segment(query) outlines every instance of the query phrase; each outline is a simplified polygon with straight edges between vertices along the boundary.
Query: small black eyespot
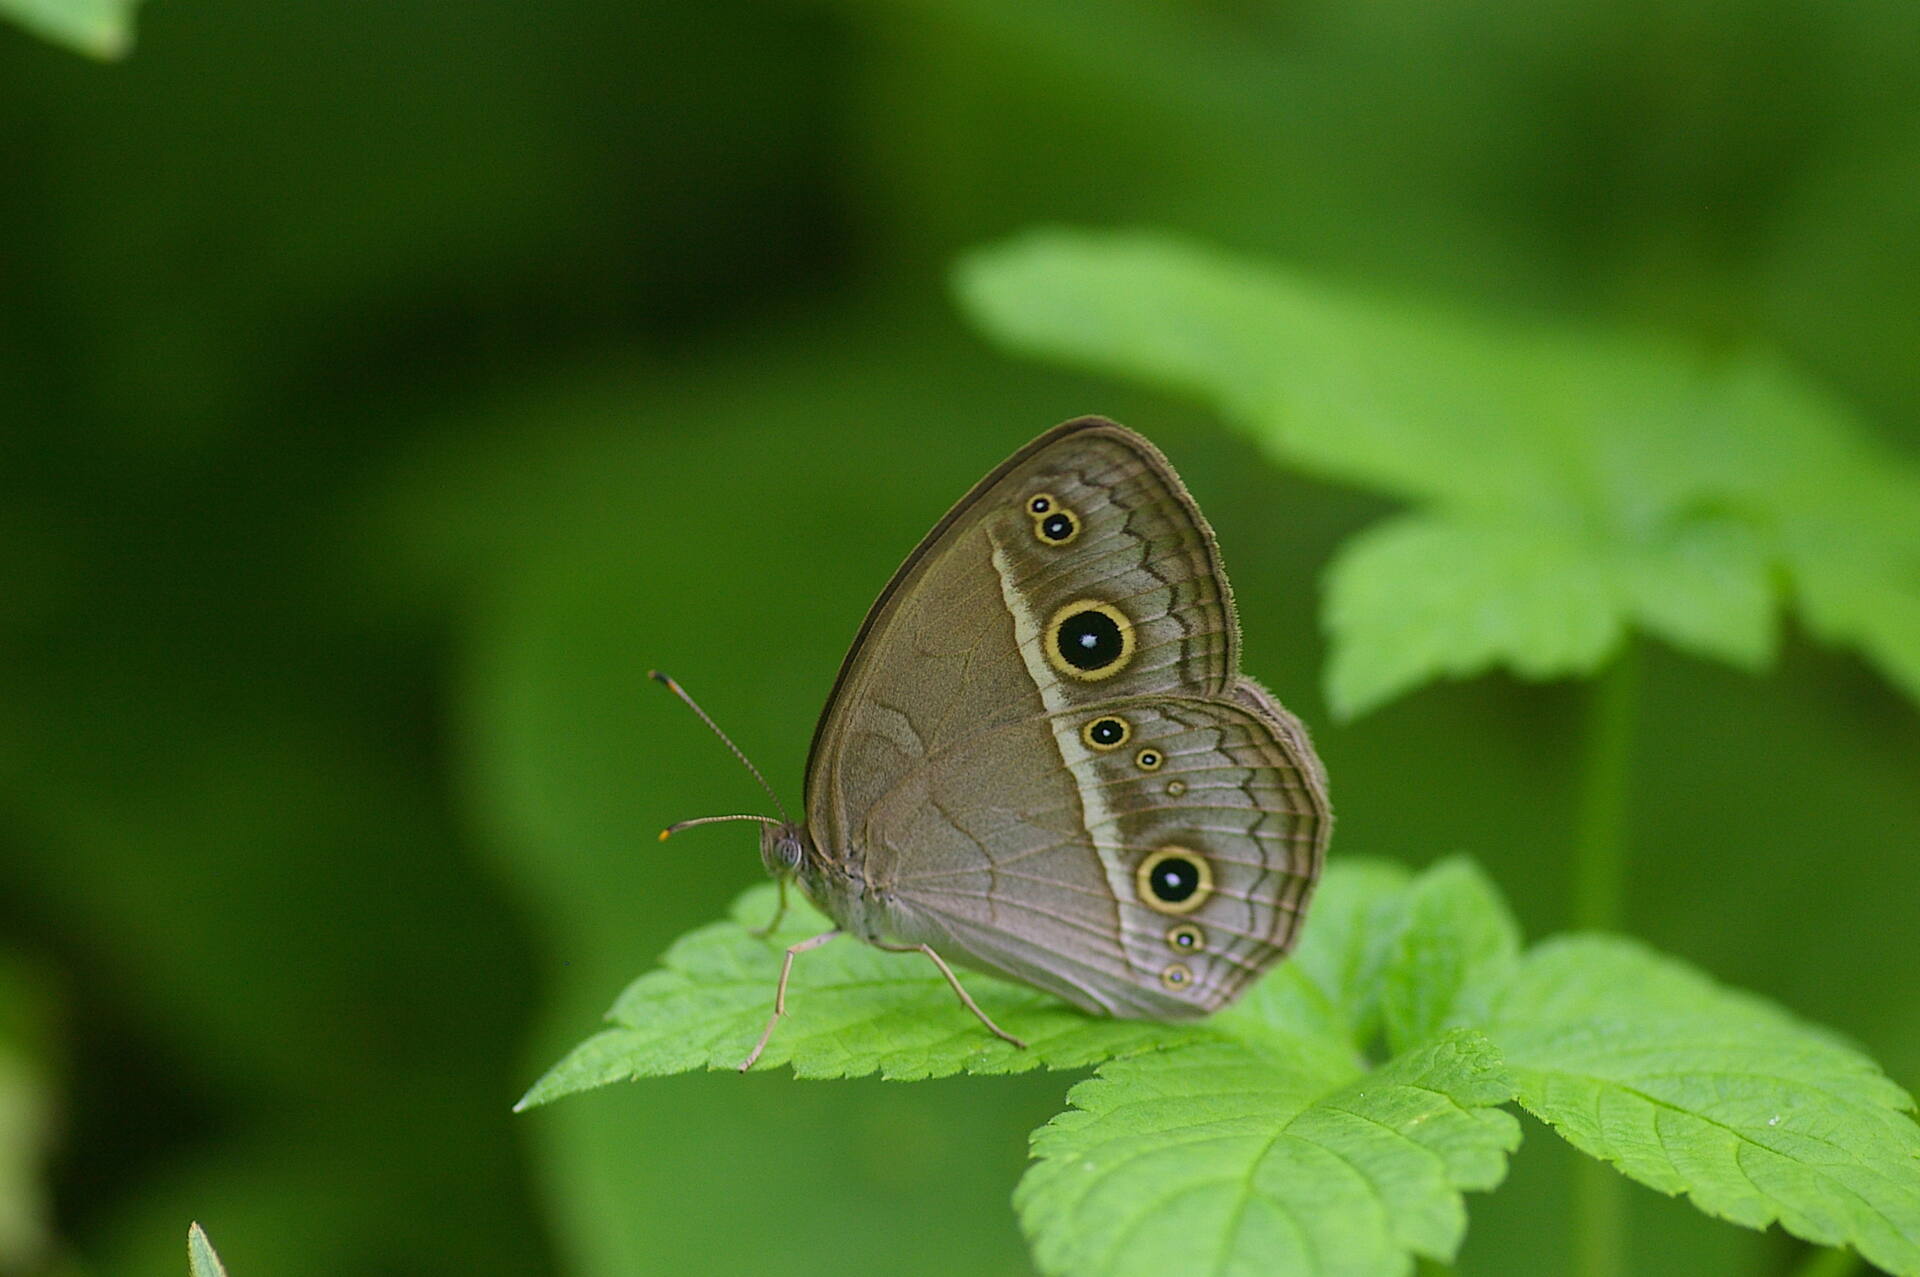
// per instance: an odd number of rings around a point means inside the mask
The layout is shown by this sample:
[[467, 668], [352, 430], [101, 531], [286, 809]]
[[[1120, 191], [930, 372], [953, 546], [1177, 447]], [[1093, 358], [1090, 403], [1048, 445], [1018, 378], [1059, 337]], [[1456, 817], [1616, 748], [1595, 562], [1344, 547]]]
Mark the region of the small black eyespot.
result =
[[1177, 949], [1189, 951], [1198, 951], [1204, 949], [1204, 932], [1197, 926], [1190, 924], [1181, 924], [1170, 929], [1167, 933], [1167, 940], [1170, 946]]
[[1029, 503], [1029, 511], [1036, 515], [1046, 514], [1052, 507], [1051, 499], [1045, 496], [1035, 496]]
[[1094, 721], [1087, 729], [1089, 740], [1096, 745], [1111, 747], [1123, 742], [1127, 733], [1126, 725], [1120, 720], [1115, 718], [1102, 718]]
[[1076, 529], [1072, 518], [1064, 513], [1055, 513], [1042, 520], [1039, 525], [1042, 536], [1048, 540], [1058, 542], [1069, 540], [1073, 535]]
[[1139, 751], [1135, 757], [1136, 765], [1146, 771], [1153, 771], [1158, 769], [1165, 760], [1159, 751], [1151, 748], [1146, 748]]

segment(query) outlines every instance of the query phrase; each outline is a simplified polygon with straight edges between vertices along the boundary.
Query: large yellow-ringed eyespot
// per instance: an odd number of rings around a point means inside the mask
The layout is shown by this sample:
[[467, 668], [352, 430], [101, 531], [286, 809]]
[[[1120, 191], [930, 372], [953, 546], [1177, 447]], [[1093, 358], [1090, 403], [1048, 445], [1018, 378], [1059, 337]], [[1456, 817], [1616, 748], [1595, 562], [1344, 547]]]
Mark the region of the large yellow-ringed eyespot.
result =
[[1037, 517], [1052, 512], [1058, 505], [1057, 499], [1050, 492], [1040, 492], [1031, 496], [1026, 503], [1026, 509], [1029, 514]]
[[1177, 950], [1191, 952], [1203, 951], [1206, 946], [1205, 933], [1199, 926], [1191, 923], [1182, 923], [1169, 928], [1166, 934], [1166, 940], [1169, 946]]
[[1134, 628], [1125, 614], [1112, 605], [1093, 599], [1079, 599], [1058, 609], [1049, 621], [1044, 638], [1045, 651], [1050, 663], [1062, 673], [1081, 681], [1098, 681], [1119, 673], [1129, 663], [1135, 648]]
[[1104, 715], [1088, 721], [1083, 727], [1081, 734], [1083, 740], [1089, 747], [1103, 752], [1115, 749], [1125, 744], [1131, 735], [1131, 724], [1124, 718], [1112, 715]]
[[1177, 962], [1169, 964], [1161, 973], [1160, 980], [1164, 987], [1173, 992], [1184, 992], [1191, 988], [1194, 978], [1191, 968], [1184, 963]]
[[1164, 754], [1158, 749], [1151, 747], [1146, 747], [1138, 751], [1134, 759], [1137, 766], [1144, 771], [1157, 771], [1164, 763]]
[[1033, 529], [1035, 537], [1043, 543], [1056, 546], [1063, 546], [1075, 540], [1080, 532], [1080, 520], [1073, 512], [1064, 508], [1056, 508], [1050, 513], [1034, 516]]
[[1204, 903], [1213, 890], [1211, 870], [1205, 859], [1194, 851], [1175, 845], [1167, 845], [1144, 858], [1136, 871], [1137, 896], [1143, 904], [1160, 912], [1175, 915], [1190, 913]]

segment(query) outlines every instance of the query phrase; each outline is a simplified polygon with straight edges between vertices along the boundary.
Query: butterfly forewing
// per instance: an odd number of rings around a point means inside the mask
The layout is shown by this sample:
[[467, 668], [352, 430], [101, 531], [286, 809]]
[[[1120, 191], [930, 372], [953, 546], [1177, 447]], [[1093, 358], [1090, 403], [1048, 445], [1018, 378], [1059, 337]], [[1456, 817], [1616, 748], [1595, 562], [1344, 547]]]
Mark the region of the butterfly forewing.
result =
[[1043, 436], [976, 485], [914, 551], [875, 604], [849, 652], [815, 736], [807, 773], [810, 824], [823, 847], [837, 842], [917, 758], [989, 726], [1084, 702], [1147, 692], [1219, 693], [1232, 675], [1238, 628], [1205, 522], [1167, 463], [1146, 440], [1112, 423], [1090, 418], [1067, 423]]

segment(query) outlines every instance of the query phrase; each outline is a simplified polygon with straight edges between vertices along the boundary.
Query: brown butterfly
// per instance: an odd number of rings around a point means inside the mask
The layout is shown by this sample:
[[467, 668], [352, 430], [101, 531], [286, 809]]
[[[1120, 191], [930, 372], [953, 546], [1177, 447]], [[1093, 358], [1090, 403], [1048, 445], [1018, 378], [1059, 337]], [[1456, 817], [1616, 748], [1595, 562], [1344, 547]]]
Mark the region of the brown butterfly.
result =
[[[786, 950], [771, 1020], [741, 1070], [756, 1062], [784, 1011], [787, 981], [796, 955], [847, 933], [887, 950], [924, 952], [988, 1030], [1022, 1047], [972, 1001], [943, 957], [1036, 986], [1095, 1014], [1166, 1019], [1204, 1015], [1230, 1002], [1291, 948], [1319, 873], [1332, 822], [1324, 771], [1300, 722], [1238, 668], [1238, 622], [1214, 536], [1170, 464], [1146, 439], [1104, 418], [1082, 417], [1049, 430], [992, 471], [936, 525], [884, 588], [853, 641], [815, 732], [806, 772], [805, 822], [759, 816], [704, 817], [668, 828], [744, 818], [762, 822], [761, 858], [784, 890], [792, 878], [836, 927]], [[654, 673], [722, 735], [677, 683]]]

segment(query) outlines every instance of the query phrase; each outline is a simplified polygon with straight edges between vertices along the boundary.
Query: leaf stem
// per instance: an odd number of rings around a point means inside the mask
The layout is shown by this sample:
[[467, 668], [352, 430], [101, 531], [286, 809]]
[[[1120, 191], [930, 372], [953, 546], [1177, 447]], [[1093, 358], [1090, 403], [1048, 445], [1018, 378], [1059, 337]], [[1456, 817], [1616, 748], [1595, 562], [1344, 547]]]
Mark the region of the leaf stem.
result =
[[1585, 718], [1584, 745], [1574, 849], [1573, 920], [1576, 927], [1587, 929], [1617, 929], [1622, 923], [1627, 868], [1628, 810], [1640, 677], [1638, 651], [1630, 638], [1621, 652], [1591, 685]]
[[1861, 1261], [1856, 1252], [1843, 1248], [1833, 1249], [1814, 1249], [1805, 1264], [1796, 1270], [1796, 1277], [1846, 1277], [1857, 1269]]
[[[1575, 926], [1588, 929], [1618, 929], [1623, 919], [1628, 856], [1629, 801], [1640, 674], [1638, 652], [1630, 636], [1621, 652], [1591, 685], [1585, 717], [1579, 800], [1575, 826], [1572, 913]], [[1581, 1277], [1626, 1277], [1627, 1203], [1624, 1184], [1614, 1168], [1596, 1160], [1582, 1159], [1576, 1168], [1573, 1200], [1576, 1268]]]
[[1626, 1262], [1626, 1202], [1624, 1181], [1613, 1167], [1596, 1159], [1582, 1157], [1575, 1168], [1574, 1193], [1574, 1220], [1576, 1271], [1579, 1277], [1624, 1277], [1628, 1270]]

